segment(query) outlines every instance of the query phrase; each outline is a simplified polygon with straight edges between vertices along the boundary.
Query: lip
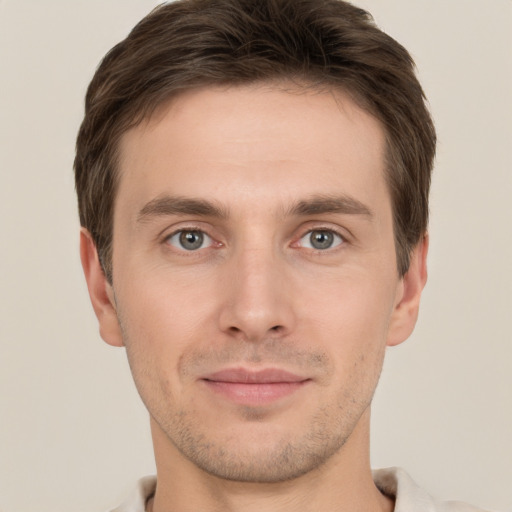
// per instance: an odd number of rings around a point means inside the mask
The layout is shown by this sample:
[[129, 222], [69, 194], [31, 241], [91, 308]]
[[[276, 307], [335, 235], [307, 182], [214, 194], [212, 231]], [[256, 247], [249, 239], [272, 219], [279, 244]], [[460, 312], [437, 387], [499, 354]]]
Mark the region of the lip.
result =
[[278, 368], [268, 368], [254, 371], [241, 368], [228, 368], [205, 376], [201, 379], [209, 390], [234, 403], [249, 406], [256, 406], [267, 405], [280, 400], [293, 394], [307, 384], [311, 379]]
[[309, 379], [281, 369], [273, 368], [269, 368], [258, 370], [249, 370], [242, 368], [228, 368], [208, 375], [202, 378], [205, 380], [219, 382], [233, 383], [256, 384], [281, 383], [293, 383], [305, 381]]

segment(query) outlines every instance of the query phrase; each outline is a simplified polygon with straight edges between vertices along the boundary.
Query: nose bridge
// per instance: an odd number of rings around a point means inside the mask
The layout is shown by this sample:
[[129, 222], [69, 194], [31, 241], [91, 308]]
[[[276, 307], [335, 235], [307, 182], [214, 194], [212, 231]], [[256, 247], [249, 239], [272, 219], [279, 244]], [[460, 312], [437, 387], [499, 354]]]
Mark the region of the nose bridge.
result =
[[225, 290], [226, 296], [220, 317], [222, 330], [241, 336], [249, 340], [255, 341], [268, 337], [271, 332], [273, 336], [286, 334], [293, 328], [294, 318], [290, 285], [286, 279], [286, 265], [284, 256], [274, 246], [270, 240], [258, 243], [241, 244], [233, 254], [229, 266], [229, 275]]

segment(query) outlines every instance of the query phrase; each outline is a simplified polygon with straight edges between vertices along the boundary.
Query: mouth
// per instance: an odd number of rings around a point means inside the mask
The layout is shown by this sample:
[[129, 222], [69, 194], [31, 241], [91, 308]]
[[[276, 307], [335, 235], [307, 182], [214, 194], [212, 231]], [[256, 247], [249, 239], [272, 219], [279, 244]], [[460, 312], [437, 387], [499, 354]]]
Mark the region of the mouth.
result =
[[210, 391], [234, 403], [247, 406], [256, 406], [267, 405], [278, 401], [295, 393], [305, 386], [311, 379], [281, 369], [271, 368], [253, 371], [242, 368], [229, 368], [205, 376], [200, 379]]

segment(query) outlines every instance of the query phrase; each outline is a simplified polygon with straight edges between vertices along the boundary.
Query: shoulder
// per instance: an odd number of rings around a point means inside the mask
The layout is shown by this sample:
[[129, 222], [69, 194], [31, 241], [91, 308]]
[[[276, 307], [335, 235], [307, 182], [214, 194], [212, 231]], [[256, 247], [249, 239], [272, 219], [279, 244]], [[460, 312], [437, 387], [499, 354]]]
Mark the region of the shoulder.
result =
[[111, 512], [145, 512], [146, 502], [154, 493], [156, 488], [156, 476], [146, 476], [138, 481], [137, 485], [131, 496], [120, 506], [110, 511]]
[[395, 512], [490, 512], [465, 503], [452, 501], [440, 501], [435, 499], [424, 490], [418, 486], [406, 472], [399, 468], [387, 468], [373, 471], [374, 482], [381, 492], [395, 499]]

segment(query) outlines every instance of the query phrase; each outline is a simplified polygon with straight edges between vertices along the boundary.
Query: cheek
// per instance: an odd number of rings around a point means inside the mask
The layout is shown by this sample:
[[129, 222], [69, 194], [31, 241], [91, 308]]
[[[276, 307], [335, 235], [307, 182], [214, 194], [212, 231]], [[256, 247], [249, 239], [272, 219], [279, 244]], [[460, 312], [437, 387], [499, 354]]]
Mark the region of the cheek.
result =
[[206, 289], [204, 281], [196, 276], [182, 276], [178, 273], [164, 272], [149, 272], [131, 279], [129, 283], [125, 284], [119, 298], [123, 305], [124, 318], [131, 327], [139, 332], [146, 343], [178, 345], [192, 336], [197, 329], [202, 327], [202, 323], [207, 324], [212, 312], [212, 300], [205, 300], [213, 295]]
[[311, 328], [321, 328], [332, 339], [338, 339], [347, 344], [356, 346], [377, 344], [385, 341], [394, 304], [395, 288], [391, 279], [385, 280], [376, 276], [366, 275], [354, 271], [324, 279], [321, 287], [319, 281], [304, 292], [308, 297], [306, 317], [309, 321]]
[[200, 293], [197, 283], [181, 283], [174, 279], [168, 279], [161, 275], [157, 278], [150, 275], [139, 274], [136, 278], [123, 281], [123, 287], [116, 294], [118, 312], [130, 366], [140, 394], [143, 398], [159, 395], [161, 391], [155, 391], [155, 387], [163, 388], [168, 396], [170, 390], [178, 390], [183, 384], [180, 380], [179, 368], [180, 360], [184, 353], [212, 338], [211, 326], [212, 310], [212, 303], [203, 298], [208, 294]]
[[344, 388], [351, 396], [370, 397], [379, 377], [384, 356], [389, 325], [394, 303], [394, 290], [392, 278], [376, 286], [376, 278], [363, 277], [354, 272], [350, 278], [340, 276], [325, 282], [322, 290], [313, 294], [306, 314], [302, 315], [306, 323], [302, 327], [308, 331], [307, 337], [323, 344], [323, 349], [331, 355], [336, 370], [334, 378], [340, 379], [338, 387]]

